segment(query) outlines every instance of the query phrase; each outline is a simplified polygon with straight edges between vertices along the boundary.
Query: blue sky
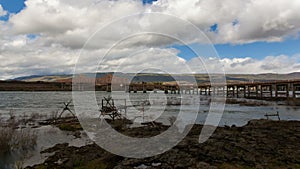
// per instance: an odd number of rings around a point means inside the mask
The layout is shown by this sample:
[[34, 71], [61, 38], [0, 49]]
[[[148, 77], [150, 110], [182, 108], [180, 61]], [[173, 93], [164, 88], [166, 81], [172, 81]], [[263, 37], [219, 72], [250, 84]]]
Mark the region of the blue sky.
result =
[[0, 3], [4, 9], [5, 10], [11, 13], [17, 13], [19, 12], [25, 7], [24, 0], [0, 0]]
[[[231, 58], [242, 57], [240, 58], [250, 57], [258, 59], [262, 59], [267, 56], [274, 56], [285, 55], [292, 56], [300, 53], [300, 40], [299, 38], [297, 39], [288, 39], [282, 42], [258, 42], [247, 44], [238, 45], [228, 44], [218, 44], [214, 45], [214, 46], [220, 57], [221, 58]], [[174, 45], [176, 46], [171, 46], [181, 51], [181, 53], [179, 53], [179, 56], [188, 59], [195, 57], [194, 53], [190, 51], [188, 47], [179, 45]], [[203, 53], [204, 56], [207, 53]]]
[[[19, 12], [25, 7], [24, 0], [0, 0], [0, 3], [2, 7], [4, 10], [9, 12], [10, 13], [17, 13]], [[8, 20], [9, 14], [5, 15], [7, 16], [0, 17], [0, 20]]]
[[229, 58], [238, 57], [253, 57], [259, 59], [261, 59], [267, 56], [271, 56], [286, 55], [291, 56], [300, 53], [300, 40], [298, 39], [289, 39], [282, 42], [274, 42], [270, 43], [266, 42], [257, 42], [249, 44], [239, 45], [234, 45], [234, 46], [229, 44], [221, 45], [215, 45], [216, 50], [219, 52], [220, 57], [225, 57]]
[[155, 0], [143, 0], [143, 3], [146, 4], [152, 4], [153, 1], [157, 1]]

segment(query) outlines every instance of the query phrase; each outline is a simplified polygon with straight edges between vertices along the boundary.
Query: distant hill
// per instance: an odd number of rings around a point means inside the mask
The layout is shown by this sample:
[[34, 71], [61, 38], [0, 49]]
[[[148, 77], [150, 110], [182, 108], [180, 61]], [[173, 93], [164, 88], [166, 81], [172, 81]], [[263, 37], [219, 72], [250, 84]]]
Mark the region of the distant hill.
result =
[[32, 82], [38, 81], [49, 82], [55, 82], [62, 79], [67, 79], [72, 78], [72, 75], [30, 75], [32, 76], [27, 76], [19, 77], [11, 80], [23, 81]]
[[10, 80], [23, 81], [27, 81], [31, 79], [38, 78], [40, 78], [44, 76], [45, 75], [30, 75], [32, 76], [27, 76], [19, 77], [14, 79], [10, 79]]
[[[88, 78], [92, 78], [96, 77], [98, 83], [103, 80], [107, 81], [107, 76], [113, 75], [118, 78], [127, 79], [133, 82], [164, 82], [181, 81], [185, 81], [189, 82], [194, 80], [194, 76], [198, 83], [209, 82], [209, 76], [206, 74], [197, 74], [193, 75], [189, 74], [175, 75], [162, 74], [148, 73], [135, 74], [131, 73], [122, 73], [118, 72], [116, 73], [109, 72], [105, 73], [97, 73], [96, 75], [93, 73], [86, 73], [79, 75]], [[289, 80], [300, 79], [300, 72], [295, 72], [288, 74], [274, 74], [270, 73], [264, 74], [226, 74], [227, 82], [247, 82], [251, 81], [262, 82], [278, 80]], [[71, 82], [73, 75], [33, 75], [31, 76], [19, 77], [11, 80], [25, 81], [30, 82], [40, 81], [45, 82]]]

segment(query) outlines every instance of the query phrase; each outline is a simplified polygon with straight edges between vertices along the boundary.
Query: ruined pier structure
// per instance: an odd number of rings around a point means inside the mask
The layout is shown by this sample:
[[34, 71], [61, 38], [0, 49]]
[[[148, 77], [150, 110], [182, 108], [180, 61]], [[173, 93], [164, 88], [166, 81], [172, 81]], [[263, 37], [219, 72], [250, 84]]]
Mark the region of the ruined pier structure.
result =
[[[232, 98], [245, 98], [262, 99], [267, 98], [271, 99], [282, 98], [300, 98], [300, 80], [291, 80], [287, 81], [277, 81], [267, 82], [231, 83], [220, 85], [215, 85], [213, 86], [209, 84], [198, 84], [197, 86], [193, 85], [162, 85], [164, 84], [157, 85], [144, 83], [142, 84], [140, 83], [132, 84], [124, 86], [124, 90], [129, 93], [131, 92], [135, 93], [140, 92], [146, 93], [149, 91], [153, 91], [155, 92], [160, 90], [167, 94], [191, 94], [208, 95], [206, 96], [213, 95], [217, 95], [226, 96]], [[108, 86], [106, 91], [110, 91], [110, 86]]]

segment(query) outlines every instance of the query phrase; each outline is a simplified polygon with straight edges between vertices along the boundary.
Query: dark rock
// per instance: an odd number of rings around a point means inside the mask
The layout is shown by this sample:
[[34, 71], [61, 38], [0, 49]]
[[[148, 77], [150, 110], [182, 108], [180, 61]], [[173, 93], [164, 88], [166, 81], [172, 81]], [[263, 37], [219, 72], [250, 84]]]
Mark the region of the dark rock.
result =
[[[299, 140], [300, 126], [300, 122], [294, 121], [279, 121], [257, 120], [253, 120], [243, 127], [219, 127], [207, 142], [201, 144], [197, 142], [202, 128], [202, 125], [194, 125], [188, 136], [172, 149], [160, 155], [154, 157], [142, 159], [132, 159], [120, 157], [105, 151], [101, 148], [94, 144], [81, 147], [68, 147], [68, 144], [59, 144], [49, 149], [43, 151], [42, 153], [48, 153], [55, 152], [54, 156], [50, 156], [43, 164], [38, 165], [32, 168], [38, 168], [43, 166], [47, 168], [73, 168], [77, 167], [86, 168], [91, 168], [91, 165], [100, 166], [105, 168], [124, 169], [130, 169], [144, 165], [150, 168], [179, 168], [202, 169], [230, 168], [299, 168], [300, 158], [300, 144]], [[155, 135], [169, 128], [165, 126], [158, 127], [144, 127], [129, 129], [123, 131], [124, 134], [137, 137], [147, 137]], [[157, 166], [153, 165], [157, 163], [161, 164]]]

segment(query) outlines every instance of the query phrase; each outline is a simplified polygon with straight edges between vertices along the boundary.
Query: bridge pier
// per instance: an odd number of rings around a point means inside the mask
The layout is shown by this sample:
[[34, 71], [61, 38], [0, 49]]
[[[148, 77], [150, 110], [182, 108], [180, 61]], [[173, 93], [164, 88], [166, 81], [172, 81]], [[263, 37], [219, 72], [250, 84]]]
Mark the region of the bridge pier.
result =
[[256, 85], [247, 85], [247, 90], [248, 92], [246, 98], [257, 98], [258, 94], [258, 86]]
[[107, 84], [106, 87], [106, 92], [111, 92], [111, 84]]
[[228, 97], [235, 97], [235, 86], [227, 86], [226, 91], [227, 98]]
[[293, 98], [299, 98], [300, 96], [300, 83], [293, 83], [293, 89], [292, 87], [293, 93]]
[[275, 97], [277, 98], [282, 97], [280, 98], [284, 97], [288, 98], [289, 96], [289, 91], [288, 84], [276, 84], [275, 87]]
[[147, 89], [145, 85], [143, 83], [143, 93], [147, 93]]
[[264, 98], [268, 98], [268, 97], [272, 98], [273, 96], [272, 89], [272, 85], [261, 85], [261, 96], [259, 97]]
[[243, 97], [245, 97], [245, 91], [246, 93], [245, 88], [247, 87], [243, 86], [236, 86], [236, 97], [239, 98], [241, 97], [240, 95], [242, 94], [242, 98]]

